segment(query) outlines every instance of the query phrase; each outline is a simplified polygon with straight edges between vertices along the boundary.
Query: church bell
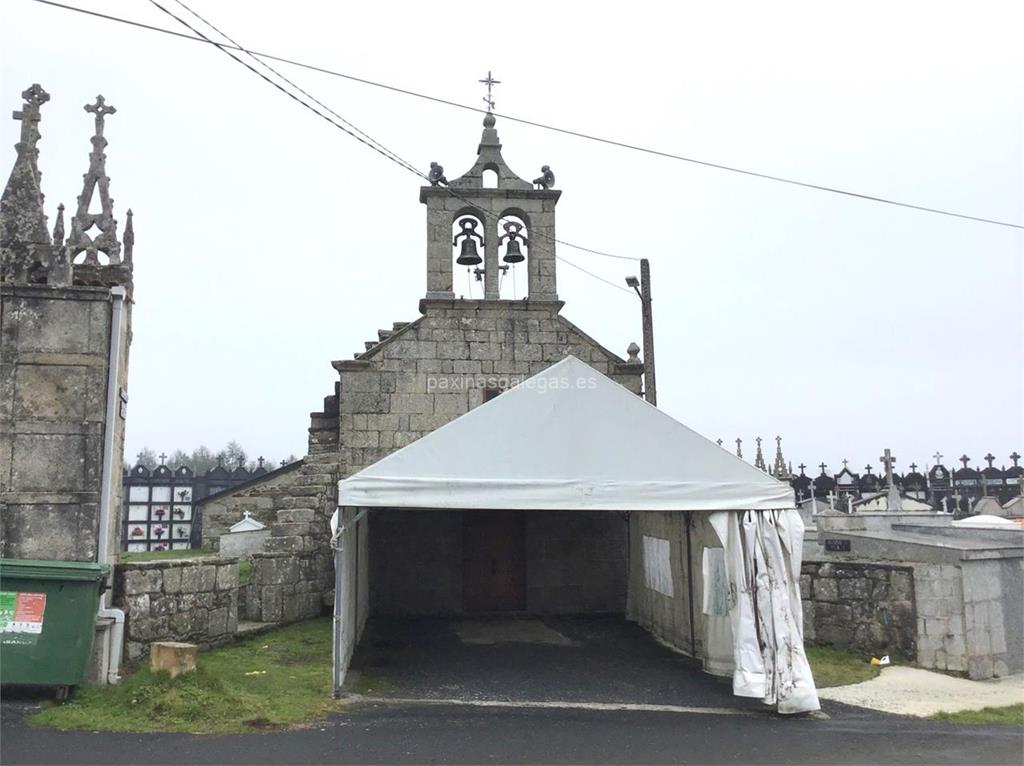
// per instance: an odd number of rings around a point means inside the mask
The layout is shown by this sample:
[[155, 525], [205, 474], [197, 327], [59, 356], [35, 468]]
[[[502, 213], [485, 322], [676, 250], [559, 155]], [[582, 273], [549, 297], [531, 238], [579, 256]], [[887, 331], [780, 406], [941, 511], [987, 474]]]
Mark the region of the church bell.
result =
[[502, 259], [507, 263], [511, 263], [513, 264], [522, 262], [526, 259], [522, 253], [518, 240], [510, 238], [507, 244], [506, 253]]
[[476, 243], [472, 238], [467, 237], [461, 241], [461, 250], [460, 254], [456, 260], [458, 264], [466, 266], [474, 266], [483, 262], [478, 252]]

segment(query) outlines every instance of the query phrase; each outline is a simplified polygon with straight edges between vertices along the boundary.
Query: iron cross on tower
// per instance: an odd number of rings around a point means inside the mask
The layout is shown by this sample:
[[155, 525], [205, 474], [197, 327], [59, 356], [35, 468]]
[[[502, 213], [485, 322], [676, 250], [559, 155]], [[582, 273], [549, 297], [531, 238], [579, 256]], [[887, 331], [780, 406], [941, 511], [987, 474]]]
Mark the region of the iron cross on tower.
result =
[[491, 70], [489, 70], [486, 78], [477, 81], [487, 86], [487, 95], [482, 99], [487, 105], [487, 109], [489, 113], [493, 111], [497, 103], [493, 100], [492, 93], [492, 88], [494, 85], [501, 84], [501, 81], [495, 80], [492, 76]]

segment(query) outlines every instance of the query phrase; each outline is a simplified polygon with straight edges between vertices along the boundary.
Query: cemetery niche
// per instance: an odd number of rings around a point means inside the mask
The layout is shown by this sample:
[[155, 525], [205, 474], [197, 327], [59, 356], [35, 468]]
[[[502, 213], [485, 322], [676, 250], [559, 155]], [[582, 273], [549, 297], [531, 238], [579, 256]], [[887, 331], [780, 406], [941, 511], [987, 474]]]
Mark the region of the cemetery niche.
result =
[[234, 487], [268, 473], [260, 457], [258, 468], [251, 472], [241, 465], [229, 472], [221, 463], [198, 477], [187, 465], [172, 469], [163, 463], [167, 455], [160, 455], [161, 465], [152, 471], [140, 464], [123, 473], [123, 497], [122, 550], [129, 552], [158, 552], [202, 548], [201, 511], [196, 503], [212, 494]]

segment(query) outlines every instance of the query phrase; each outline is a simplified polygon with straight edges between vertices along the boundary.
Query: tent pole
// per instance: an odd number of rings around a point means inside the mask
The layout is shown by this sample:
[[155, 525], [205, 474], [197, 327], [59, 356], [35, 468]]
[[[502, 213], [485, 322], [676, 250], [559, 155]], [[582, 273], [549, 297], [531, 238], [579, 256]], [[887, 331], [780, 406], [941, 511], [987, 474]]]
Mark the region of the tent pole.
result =
[[335, 576], [334, 612], [333, 619], [333, 698], [339, 698], [341, 693], [342, 639], [343, 617], [343, 572], [342, 537], [339, 533], [335, 542], [334, 556]]
[[688, 600], [689, 622], [691, 656], [696, 657], [694, 616], [693, 593], [693, 564], [691, 546], [691, 531], [692, 525], [689, 513], [683, 512], [686, 534], [687, 576]]

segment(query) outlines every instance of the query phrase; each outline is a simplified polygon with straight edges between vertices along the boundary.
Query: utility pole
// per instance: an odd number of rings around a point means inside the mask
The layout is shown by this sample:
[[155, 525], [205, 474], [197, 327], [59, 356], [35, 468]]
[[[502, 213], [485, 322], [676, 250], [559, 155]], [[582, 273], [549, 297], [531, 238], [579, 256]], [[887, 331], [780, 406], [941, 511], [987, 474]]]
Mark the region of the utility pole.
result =
[[653, 330], [653, 321], [651, 287], [650, 267], [648, 258], [641, 258], [640, 262], [641, 266], [641, 274], [639, 282], [635, 276], [627, 277], [625, 283], [636, 291], [641, 300], [642, 310], [643, 353], [644, 369], [644, 390], [645, 400], [656, 406], [657, 400]]

